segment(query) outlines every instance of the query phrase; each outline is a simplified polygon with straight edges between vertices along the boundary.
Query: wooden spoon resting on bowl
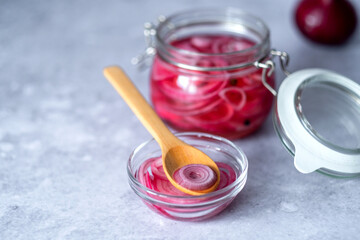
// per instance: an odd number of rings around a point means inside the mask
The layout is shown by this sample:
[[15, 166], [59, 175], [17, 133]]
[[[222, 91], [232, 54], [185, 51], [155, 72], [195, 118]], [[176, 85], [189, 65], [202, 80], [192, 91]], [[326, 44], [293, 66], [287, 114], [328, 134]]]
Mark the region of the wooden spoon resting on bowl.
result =
[[[159, 144], [162, 152], [163, 169], [168, 179], [176, 188], [185, 193], [192, 195], [202, 195], [214, 191], [217, 187], [220, 181], [220, 171], [216, 164], [211, 158], [201, 151], [185, 143], [173, 135], [171, 131], [166, 126], [130, 80], [122, 70], [116, 66], [112, 66], [104, 69], [104, 74], [105, 76], [125, 101], [141, 122]], [[189, 189], [182, 186], [174, 180], [174, 173], [179, 169], [190, 164], [200, 164], [209, 167], [216, 175], [216, 181], [211, 187], [200, 190]]]

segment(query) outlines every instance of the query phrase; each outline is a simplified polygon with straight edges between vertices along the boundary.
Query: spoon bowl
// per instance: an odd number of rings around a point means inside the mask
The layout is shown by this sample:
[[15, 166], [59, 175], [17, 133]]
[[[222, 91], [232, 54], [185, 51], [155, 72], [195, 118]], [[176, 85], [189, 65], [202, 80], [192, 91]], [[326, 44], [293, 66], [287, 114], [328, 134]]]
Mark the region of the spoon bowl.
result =
[[[220, 171], [216, 164], [211, 158], [201, 151], [185, 143], [176, 137], [166, 126], [130, 80], [122, 70], [116, 66], [112, 66], [104, 69], [104, 75], [126, 102], [131, 109], [138, 118], [158, 143], [162, 151], [162, 158], [163, 168], [166, 175], [171, 184], [181, 191], [191, 195], [202, 195], [214, 191], [217, 187], [220, 181]], [[210, 167], [215, 173], [217, 178], [215, 183], [210, 187], [206, 189], [196, 190], [191, 190], [182, 186], [174, 180], [173, 176], [176, 170], [190, 164], [200, 164]]]
[[[177, 188], [183, 192], [193, 195], [199, 195], [214, 191], [217, 187], [220, 181], [220, 172], [215, 162], [211, 158], [201, 151], [185, 143], [181, 142], [182, 144], [176, 145], [168, 150], [163, 156], [163, 161], [164, 171], [170, 182]], [[209, 188], [204, 190], [196, 191], [190, 190], [180, 185], [174, 180], [173, 176], [176, 170], [190, 164], [200, 164], [205, 165], [209, 167], [216, 173], [217, 179], [215, 183]]]

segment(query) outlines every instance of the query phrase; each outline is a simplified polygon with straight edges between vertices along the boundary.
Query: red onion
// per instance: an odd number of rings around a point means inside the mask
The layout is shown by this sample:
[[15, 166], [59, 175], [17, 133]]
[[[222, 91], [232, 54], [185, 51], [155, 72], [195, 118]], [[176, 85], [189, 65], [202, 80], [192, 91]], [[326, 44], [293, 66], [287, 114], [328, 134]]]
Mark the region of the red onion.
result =
[[198, 191], [204, 190], [209, 188], [214, 185], [217, 179], [216, 173], [208, 166], [200, 164], [189, 164], [179, 169], [174, 173], [173, 177], [176, 182], [183, 187], [191, 190]]
[[318, 43], [335, 45], [344, 43], [352, 34], [355, 31], [357, 23], [357, 18], [355, 10], [349, 1], [345, 0], [302, 0], [297, 6], [295, 14], [295, 20], [298, 27], [303, 34], [311, 40]]

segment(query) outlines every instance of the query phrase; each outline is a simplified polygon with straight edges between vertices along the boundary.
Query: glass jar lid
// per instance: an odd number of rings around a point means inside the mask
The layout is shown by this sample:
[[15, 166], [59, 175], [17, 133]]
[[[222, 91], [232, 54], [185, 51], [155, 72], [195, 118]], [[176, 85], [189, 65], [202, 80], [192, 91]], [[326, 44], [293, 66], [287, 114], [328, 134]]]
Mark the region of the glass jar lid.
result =
[[276, 116], [275, 126], [283, 143], [286, 147], [294, 156], [294, 163], [296, 168], [303, 173], [308, 173], [318, 170], [335, 175], [343, 176], [348, 174], [352, 175], [356, 175], [360, 173], [360, 85], [343, 76], [330, 71], [319, 69], [305, 69], [294, 73], [288, 76], [280, 86], [277, 96]]

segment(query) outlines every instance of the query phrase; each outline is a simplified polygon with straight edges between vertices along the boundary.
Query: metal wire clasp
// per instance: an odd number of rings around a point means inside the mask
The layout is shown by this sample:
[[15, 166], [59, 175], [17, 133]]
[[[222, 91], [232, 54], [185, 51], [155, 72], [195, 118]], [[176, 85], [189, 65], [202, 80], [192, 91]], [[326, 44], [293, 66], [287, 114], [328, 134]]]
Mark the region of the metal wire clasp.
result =
[[[267, 77], [270, 77], [275, 69], [275, 64], [273, 60], [268, 60], [264, 63], [257, 61], [254, 63], [255, 67], [264, 69], [262, 71], [262, 83], [275, 97], [277, 94], [276, 90], [269, 85], [267, 81]], [[286, 76], [290, 75], [290, 73], [287, 69], [287, 68], [289, 61], [289, 57], [288, 53], [276, 50], [271, 50], [270, 53], [271, 56], [278, 56], [280, 62], [281, 68], [283, 72]]]
[[290, 73], [287, 69], [287, 67], [289, 63], [289, 54], [287, 52], [275, 50], [276, 49], [272, 49], [270, 52], [271, 55], [274, 56], [278, 56], [280, 61], [281, 68], [283, 72], [286, 76], [290, 75]]
[[[138, 66], [141, 68], [146, 65], [147, 65], [149, 59], [151, 59], [156, 53], [156, 48], [154, 38], [155, 38], [157, 25], [150, 22], [146, 22], [144, 25], [144, 32], [146, 47], [145, 51], [137, 56], [131, 59], [131, 63]], [[160, 15], [158, 18], [158, 22], [157, 24], [164, 22], [166, 20], [165, 16]]]
[[273, 61], [272, 60], [268, 60], [264, 63], [258, 62], [258, 61], [254, 63], [255, 67], [264, 69], [262, 71], [262, 82], [265, 87], [275, 96], [277, 95], [277, 94], [276, 90], [271, 87], [267, 82], [267, 77], [270, 77], [275, 69], [275, 65]]

